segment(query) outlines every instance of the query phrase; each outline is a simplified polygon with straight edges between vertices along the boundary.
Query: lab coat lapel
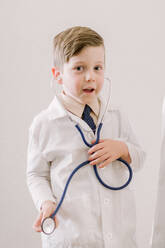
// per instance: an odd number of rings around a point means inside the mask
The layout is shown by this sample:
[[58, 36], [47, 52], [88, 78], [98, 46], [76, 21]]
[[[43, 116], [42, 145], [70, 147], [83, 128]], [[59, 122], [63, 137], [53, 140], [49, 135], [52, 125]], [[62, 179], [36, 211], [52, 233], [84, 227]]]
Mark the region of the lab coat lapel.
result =
[[76, 125], [77, 123], [80, 127], [81, 128], [84, 130], [88, 132], [92, 130], [91, 129], [87, 123], [82, 119], [75, 115], [70, 112], [68, 112], [68, 114], [70, 117], [75, 123]]
[[77, 124], [86, 131], [91, 131], [91, 129], [85, 121], [84, 121], [80, 118], [68, 111], [64, 108], [58, 97], [59, 96], [55, 96], [53, 100], [50, 104], [48, 108], [49, 114], [49, 119], [52, 120], [53, 120], [65, 117], [67, 118], [71, 117], [70, 118], [74, 123], [75, 121], [75, 125]]
[[64, 108], [60, 101], [59, 100], [57, 96], [55, 96], [53, 100], [48, 107], [49, 117], [50, 120], [61, 118], [67, 116], [67, 112]]

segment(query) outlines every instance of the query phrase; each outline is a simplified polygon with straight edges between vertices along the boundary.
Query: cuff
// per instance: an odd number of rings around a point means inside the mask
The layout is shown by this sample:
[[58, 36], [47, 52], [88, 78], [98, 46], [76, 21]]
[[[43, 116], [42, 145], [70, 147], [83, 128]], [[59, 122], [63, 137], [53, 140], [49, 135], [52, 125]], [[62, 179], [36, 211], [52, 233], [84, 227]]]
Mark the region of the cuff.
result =
[[135, 172], [136, 172], [140, 170], [143, 166], [146, 155], [144, 151], [138, 146], [124, 140], [125, 139], [117, 138], [119, 139], [115, 139], [121, 141], [125, 143], [127, 145], [129, 154], [131, 158], [131, 162], [130, 165], [134, 173]]

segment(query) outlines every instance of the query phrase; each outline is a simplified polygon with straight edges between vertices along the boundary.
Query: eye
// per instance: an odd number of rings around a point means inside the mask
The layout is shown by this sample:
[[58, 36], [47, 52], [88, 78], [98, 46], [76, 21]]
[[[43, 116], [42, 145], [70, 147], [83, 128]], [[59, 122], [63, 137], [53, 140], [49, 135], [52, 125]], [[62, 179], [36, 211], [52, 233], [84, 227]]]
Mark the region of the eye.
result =
[[74, 69], [78, 71], [82, 71], [83, 70], [83, 66], [78, 66], [74, 68]]
[[96, 71], [101, 70], [104, 68], [101, 66], [95, 66], [95, 70], [98, 70]]

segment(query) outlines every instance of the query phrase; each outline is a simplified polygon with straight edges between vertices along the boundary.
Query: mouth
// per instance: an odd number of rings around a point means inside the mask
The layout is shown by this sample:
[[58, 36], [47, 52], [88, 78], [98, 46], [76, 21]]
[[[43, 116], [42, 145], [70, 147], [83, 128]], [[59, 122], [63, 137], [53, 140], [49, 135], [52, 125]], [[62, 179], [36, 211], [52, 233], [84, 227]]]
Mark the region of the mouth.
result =
[[84, 91], [83, 92], [87, 93], [91, 93], [95, 91], [95, 89], [93, 88], [86, 88], [82, 90]]

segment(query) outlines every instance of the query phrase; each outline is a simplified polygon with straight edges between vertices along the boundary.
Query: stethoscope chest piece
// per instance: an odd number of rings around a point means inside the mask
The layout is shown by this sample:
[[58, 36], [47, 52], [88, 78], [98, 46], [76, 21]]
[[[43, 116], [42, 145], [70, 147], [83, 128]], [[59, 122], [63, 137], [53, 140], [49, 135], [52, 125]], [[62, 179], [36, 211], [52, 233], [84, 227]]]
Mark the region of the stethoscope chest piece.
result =
[[41, 225], [41, 226], [43, 233], [49, 235], [53, 233], [56, 227], [56, 224], [53, 218], [52, 217], [48, 217], [44, 219]]

